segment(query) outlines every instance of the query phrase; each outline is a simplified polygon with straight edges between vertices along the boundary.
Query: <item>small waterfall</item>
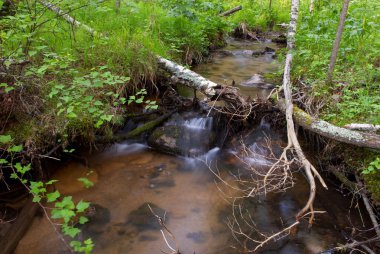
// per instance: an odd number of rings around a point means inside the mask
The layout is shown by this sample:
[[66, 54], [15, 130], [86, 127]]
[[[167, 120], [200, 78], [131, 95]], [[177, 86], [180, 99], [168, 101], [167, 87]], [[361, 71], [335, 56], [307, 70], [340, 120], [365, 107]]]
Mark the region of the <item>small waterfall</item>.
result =
[[202, 117], [200, 118], [194, 118], [189, 120], [185, 120], [183, 124], [185, 126], [188, 128], [194, 129], [198, 129], [211, 130], [213, 122], [213, 118], [211, 117]]
[[187, 157], [198, 157], [206, 154], [213, 145], [215, 138], [215, 134], [213, 130], [214, 119], [211, 117], [192, 112], [187, 112], [180, 114], [176, 114], [164, 125], [169, 126], [178, 126], [178, 130], [182, 133], [177, 142], [178, 147], [181, 151], [181, 154]]

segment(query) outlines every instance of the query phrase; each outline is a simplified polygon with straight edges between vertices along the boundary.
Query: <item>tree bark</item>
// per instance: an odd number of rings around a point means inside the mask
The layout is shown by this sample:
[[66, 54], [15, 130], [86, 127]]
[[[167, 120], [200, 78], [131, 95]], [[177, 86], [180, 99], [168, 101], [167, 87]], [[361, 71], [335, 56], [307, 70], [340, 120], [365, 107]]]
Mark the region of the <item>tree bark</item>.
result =
[[[297, 124], [310, 131], [331, 139], [337, 141], [361, 147], [368, 148], [380, 149], [380, 135], [372, 133], [368, 133], [351, 130], [333, 125], [323, 120], [315, 118], [305, 112], [301, 109], [295, 106], [293, 114], [295, 120]], [[284, 101], [281, 99], [278, 103], [278, 105], [283, 112], [286, 108]]]
[[338, 53], [342, 35], [344, 28], [345, 21], [347, 14], [349, 3], [350, 0], [344, 0], [344, 2], [340, 17], [340, 19], [336, 36], [334, 43], [332, 52], [328, 69], [326, 77], [326, 84], [329, 85], [332, 83], [332, 78]]
[[310, 0], [309, 13], [313, 13], [315, 4], [315, 0]]
[[216, 95], [217, 93], [215, 89], [221, 86], [211, 81], [206, 79], [200, 75], [182, 66], [164, 58], [158, 56], [158, 62], [162, 68], [172, 74], [180, 80], [177, 81], [187, 84], [192, 84], [192, 87], [199, 90], [207, 96], [212, 97]]
[[283, 88], [285, 96], [285, 110], [287, 126], [288, 140], [288, 144], [287, 148], [294, 147], [297, 155], [303, 167], [310, 186], [308, 202], [307, 200], [306, 204], [297, 215], [296, 218], [298, 221], [309, 209], [312, 215], [308, 223], [311, 224], [314, 216], [313, 211], [313, 203], [315, 198], [316, 192], [316, 185], [313, 173], [318, 177], [322, 185], [327, 189], [327, 187], [323, 180], [317, 171], [314, 167], [309, 161], [304, 154], [300, 145], [297, 137], [295, 131], [293, 119], [293, 104], [292, 99], [291, 78], [290, 73], [293, 56], [292, 51], [295, 47], [295, 36], [297, 25], [299, 5], [299, 0], [292, 0], [291, 11], [291, 15], [288, 29], [287, 40], [287, 53], [285, 63], [283, 83]]
[[77, 27], [81, 27], [84, 29], [93, 36], [96, 34], [96, 31], [90, 27], [76, 20], [68, 14], [62, 10], [58, 7], [51, 3], [43, 1], [40, 0], [39, 3], [55, 13], [60, 16], [70, 24], [73, 26]]
[[369, 131], [373, 132], [380, 131], [380, 125], [368, 124], [355, 123], [351, 123], [344, 126], [343, 127], [347, 129], [354, 130], [365, 131]]

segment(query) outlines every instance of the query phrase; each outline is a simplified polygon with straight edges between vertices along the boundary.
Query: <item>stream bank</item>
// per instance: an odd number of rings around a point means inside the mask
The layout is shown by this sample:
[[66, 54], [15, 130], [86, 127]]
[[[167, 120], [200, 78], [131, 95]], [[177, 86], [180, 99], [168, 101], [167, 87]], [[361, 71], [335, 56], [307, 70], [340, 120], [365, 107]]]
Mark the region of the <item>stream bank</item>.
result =
[[[81, 238], [92, 237], [96, 244], [94, 253], [155, 253], [166, 247], [160, 234], [158, 224], [147, 207], [148, 203], [162, 217], [166, 211], [167, 225], [177, 238], [182, 253], [240, 253], [241, 249], [231, 238], [231, 232], [227, 224], [233, 211], [218, 188], [222, 188], [220, 179], [233, 183], [236, 175], [251, 177], [251, 172], [241, 172], [245, 168], [236, 157], [238, 150], [233, 144], [218, 147], [197, 145], [204, 149], [191, 153], [192, 148], [186, 146], [186, 142], [179, 142], [177, 146], [191, 152], [182, 156], [170, 156], [151, 150], [146, 144], [125, 142], [116, 144], [102, 152], [90, 155], [86, 158], [88, 165], [81, 163], [72, 163], [60, 169], [53, 178], [60, 180], [56, 186], [63, 193], [73, 195], [75, 200], [87, 200], [92, 202], [97, 212], [83, 228]], [[262, 249], [261, 253], [318, 253], [346, 241], [341, 233], [351, 221], [357, 228], [362, 228], [360, 217], [355, 209], [350, 216], [350, 220], [346, 220], [346, 212], [350, 205], [350, 200], [344, 199], [331, 187], [329, 191], [320, 191], [315, 206], [317, 210], [326, 210], [327, 213], [319, 216], [310, 233], [302, 225], [297, 233], [289, 238], [281, 238]], [[307, 183], [300, 174], [294, 180], [296, 186], [283, 193], [275, 193], [246, 200], [240, 204], [247, 210], [262, 232], [271, 233], [288, 224], [307, 198]], [[273, 128], [270, 121], [263, 119], [259, 125], [249, 131], [249, 136], [244, 136], [248, 145], [255, 151], [257, 156], [246, 159], [256, 167], [265, 169], [272, 162], [265, 159], [268, 152], [265, 147], [266, 136], [274, 144], [273, 151], [283, 147], [285, 134]], [[39, 253], [64, 252], [66, 246], [57, 238], [49, 238], [49, 242], [41, 241], [52, 235], [53, 230], [45, 217], [35, 219], [31, 228], [18, 247], [15, 253], [22, 253], [29, 249], [38, 250]], [[211, 130], [216, 123], [210, 123], [208, 117], [193, 115], [186, 118], [168, 121], [167, 126], [182, 126], [186, 129], [192, 130], [191, 137], [197, 134], [204, 137], [204, 130]], [[89, 174], [96, 185], [91, 189], [84, 189], [81, 184], [73, 184], [76, 178]], [[246, 54], [235, 54], [237, 61], [255, 61], [253, 57]], [[228, 189], [223, 189], [225, 194], [233, 197], [236, 193]], [[245, 79], [245, 74], [237, 74], [235, 80]], [[221, 178], [215, 178], [215, 169], [219, 169]], [[229, 64], [232, 72], [236, 64]], [[210, 64], [208, 71], [211, 72], [213, 63]]]

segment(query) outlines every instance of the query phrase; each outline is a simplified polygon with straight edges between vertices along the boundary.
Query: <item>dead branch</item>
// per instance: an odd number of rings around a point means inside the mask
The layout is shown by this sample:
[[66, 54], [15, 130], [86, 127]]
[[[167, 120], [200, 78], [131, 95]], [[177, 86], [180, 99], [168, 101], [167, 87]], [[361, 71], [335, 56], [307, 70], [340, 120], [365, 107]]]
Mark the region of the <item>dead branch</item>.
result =
[[229, 16], [234, 13], [238, 11], [242, 10], [242, 6], [241, 5], [236, 7], [235, 7], [225, 12], [219, 14], [220, 17], [224, 17]]
[[[157, 220], [162, 229], [160, 231], [167, 246], [171, 251], [172, 252], [167, 252], [163, 251], [161, 252], [168, 254], [180, 254], [177, 242], [175, 237], [165, 224], [165, 218], [163, 218], [156, 214], [153, 210], [149, 204], [148, 203], [148, 207]], [[165, 231], [171, 237], [174, 242], [176, 247], [175, 248], [170, 245], [165, 234]]]
[[369, 200], [364, 190], [364, 188], [363, 184], [360, 179], [356, 174], [355, 176], [357, 183], [358, 186], [360, 190], [360, 194], [362, 198], [365, 205], [367, 211], [370, 217], [372, 223], [374, 227], [376, 233], [379, 238], [380, 236], [380, 228], [374, 212], [371, 205]]
[[343, 251], [353, 249], [357, 247], [362, 246], [369, 243], [375, 242], [380, 240], [380, 238], [379, 236], [363, 241], [355, 241], [355, 240], [351, 243], [343, 245], [344, 246], [339, 246], [328, 250], [327, 252], [334, 253], [332, 252], [339, 251]]

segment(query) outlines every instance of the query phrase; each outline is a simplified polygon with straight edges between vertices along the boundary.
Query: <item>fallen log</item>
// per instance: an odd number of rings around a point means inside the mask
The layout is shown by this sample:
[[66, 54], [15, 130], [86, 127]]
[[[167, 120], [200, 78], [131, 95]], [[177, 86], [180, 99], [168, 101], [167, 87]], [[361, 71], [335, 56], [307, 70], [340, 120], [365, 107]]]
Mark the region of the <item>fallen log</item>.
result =
[[51, 3], [43, 1], [40, 0], [39, 3], [47, 8], [61, 17], [67, 22], [73, 26], [77, 27], [81, 27], [84, 29], [93, 36], [96, 34], [96, 31], [92, 28], [84, 24], [83, 24], [72, 17], [67, 13], [62, 10], [58, 7]]
[[3, 238], [0, 241], [1, 250], [0, 248], [0, 254], [9, 254], [13, 253], [13, 252], [33, 221], [33, 219], [39, 207], [37, 203], [32, 202], [31, 197], [27, 202], [27, 203], [22, 209], [16, 221], [10, 228]]
[[236, 7], [235, 7], [225, 12], [219, 14], [220, 17], [224, 17], [229, 16], [234, 13], [238, 11], [242, 10], [242, 6], [238, 6]]
[[149, 131], [153, 129], [162, 123], [174, 113], [174, 111], [172, 111], [161, 116], [154, 120], [148, 122], [140, 126], [125, 134], [114, 135], [116, 136], [114, 138], [117, 140], [123, 140], [131, 138], [136, 137], [145, 132]]
[[[380, 149], [380, 135], [372, 133], [368, 133], [351, 130], [336, 126], [329, 123], [321, 119], [315, 118], [296, 106], [294, 106], [294, 110], [293, 115], [295, 120], [297, 124], [310, 131], [316, 133], [320, 135], [336, 141], [361, 147], [368, 148]], [[279, 108], [283, 111], [285, 110], [285, 105], [283, 100], [279, 100], [278, 104]]]

